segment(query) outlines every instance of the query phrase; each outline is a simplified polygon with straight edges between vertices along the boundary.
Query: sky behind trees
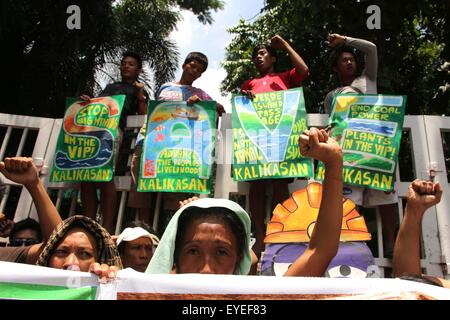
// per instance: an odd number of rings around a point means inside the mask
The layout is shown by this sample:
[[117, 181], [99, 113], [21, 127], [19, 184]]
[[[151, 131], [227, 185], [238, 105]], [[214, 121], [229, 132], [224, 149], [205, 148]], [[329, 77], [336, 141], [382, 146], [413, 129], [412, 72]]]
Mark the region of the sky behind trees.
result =
[[220, 84], [227, 74], [221, 66], [221, 62], [224, 60], [226, 47], [228, 46], [233, 36], [227, 32], [227, 29], [236, 25], [241, 18], [250, 22], [254, 20], [259, 14], [264, 5], [264, 0], [250, 0], [246, 1], [238, 0], [225, 0], [224, 10], [220, 10], [212, 14], [214, 21], [211, 25], [205, 25], [199, 22], [191, 12], [187, 11], [182, 11], [183, 20], [177, 24], [177, 30], [172, 32], [171, 39], [175, 41], [179, 49], [180, 54], [179, 57], [180, 63], [176, 75], [176, 79], [179, 79], [181, 75], [181, 65], [186, 55], [192, 51], [200, 51], [207, 55], [209, 60], [209, 66], [207, 71], [197, 80], [193, 85], [206, 91], [211, 97], [223, 104], [227, 112], [231, 112], [231, 105], [229, 99], [229, 95], [225, 97], [220, 94]]

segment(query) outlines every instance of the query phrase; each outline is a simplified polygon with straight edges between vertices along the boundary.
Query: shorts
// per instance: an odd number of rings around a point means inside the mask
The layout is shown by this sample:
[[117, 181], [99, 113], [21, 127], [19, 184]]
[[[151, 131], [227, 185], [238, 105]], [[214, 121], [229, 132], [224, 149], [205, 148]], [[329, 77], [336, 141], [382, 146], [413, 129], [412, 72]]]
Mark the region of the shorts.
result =
[[352, 200], [359, 206], [366, 207], [366, 208], [389, 204], [394, 204], [398, 203], [398, 197], [396, 191], [394, 190], [388, 193], [380, 190], [371, 189], [367, 188], [348, 185], [344, 185], [343, 192], [343, 196]]
[[134, 208], [139, 208], [139, 209], [143, 208], [148, 209], [146, 208], [151, 208], [151, 201], [152, 197], [156, 193], [146, 192], [137, 192], [138, 181], [140, 173], [140, 168], [142, 149], [142, 145], [136, 145], [132, 156], [131, 169], [132, 183], [128, 198], [128, 206]]

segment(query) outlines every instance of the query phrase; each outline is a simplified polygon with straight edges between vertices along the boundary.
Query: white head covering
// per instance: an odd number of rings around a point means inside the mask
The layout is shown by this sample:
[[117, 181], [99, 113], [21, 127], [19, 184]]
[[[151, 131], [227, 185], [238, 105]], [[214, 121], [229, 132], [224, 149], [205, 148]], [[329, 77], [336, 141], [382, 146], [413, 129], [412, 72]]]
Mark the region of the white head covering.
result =
[[154, 246], [158, 245], [159, 241], [158, 237], [157, 236], [150, 233], [144, 229], [140, 227], [136, 227], [132, 228], [128, 228], [124, 229], [120, 235], [119, 236], [116, 242], [117, 246], [123, 241], [132, 241], [138, 238], [143, 237], [147, 237], [151, 239]]

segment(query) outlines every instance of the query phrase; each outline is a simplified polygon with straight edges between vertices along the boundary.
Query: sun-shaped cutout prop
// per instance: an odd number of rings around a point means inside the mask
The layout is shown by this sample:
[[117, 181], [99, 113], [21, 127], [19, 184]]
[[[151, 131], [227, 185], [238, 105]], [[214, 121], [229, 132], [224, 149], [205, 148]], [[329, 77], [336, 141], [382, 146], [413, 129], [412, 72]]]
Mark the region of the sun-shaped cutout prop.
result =
[[[308, 185], [307, 188], [296, 191], [282, 204], [278, 204], [274, 210], [272, 218], [267, 227], [264, 243], [279, 243], [308, 242], [315, 226], [322, 197], [322, 184], [314, 182]], [[343, 198], [343, 216], [341, 230], [340, 241], [366, 241], [371, 239], [371, 235], [368, 231], [364, 218], [360, 216], [353, 201], [347, 198]]]

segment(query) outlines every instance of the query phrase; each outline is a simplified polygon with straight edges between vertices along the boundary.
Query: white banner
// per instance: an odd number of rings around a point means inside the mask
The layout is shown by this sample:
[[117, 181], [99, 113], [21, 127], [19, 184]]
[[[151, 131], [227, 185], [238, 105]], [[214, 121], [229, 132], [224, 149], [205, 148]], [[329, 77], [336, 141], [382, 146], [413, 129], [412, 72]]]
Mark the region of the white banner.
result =
[[140, 273], [130, 269], [120, 270], [117, 279], [105, 285], [99, 284], [96, 276], [89, 273], [68, 271], [22, 264], [0, 262], [0, 299], [91, 299], [104, 300], [127, 299], [161, 299], [165, 300], [180, 299], [284, 299], [292, 300], [301, 299], [437, 299], [450, 300], [450, 289], [409, 281], [397, 279], [372, 279], [279, 277], [261, 276], [211, 275], [192, 274], [174, 275], [152, 275]]

